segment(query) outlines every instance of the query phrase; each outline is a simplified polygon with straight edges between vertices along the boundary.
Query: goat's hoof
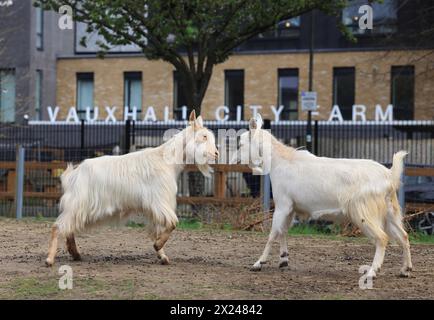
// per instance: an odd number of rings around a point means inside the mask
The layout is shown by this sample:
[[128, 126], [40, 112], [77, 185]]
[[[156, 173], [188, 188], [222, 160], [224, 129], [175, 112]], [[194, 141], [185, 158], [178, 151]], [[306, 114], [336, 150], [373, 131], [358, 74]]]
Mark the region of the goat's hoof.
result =
[[399, 277], [403, 278], [407, 278], [410, 277], [410, 272], [406, 271], [401, 271], [399, 275]]
[[377, 276], [376, 272], [372, 269], [371, 269], [366, 273], [365, 273], [367, 278], [374, 279], [378, 278], [377, 277]]
[[279, 264], [279, 268], [283, 268], [288, 267], [288, 261], [281, 261]]
[[161, 248], [161, 246], [157, 246], [155, 243], [153, 246], [154, 250], [158, 253], [158, 252]]
[[160, 263], [163, 265], [168, 265], [169, 263], [170, 262], [168, 257], [167, 256], [163, 256], [161, 257], [160, 258]]
[[400, 270], [400, 272], [399, 276], [403, 278], [407, 278], [410, 277], [410, 271], [413, 269], [410, 267], [405, 267]]
[[261, 271], [262, 265], [263, 264], [254, 264], [250, 269], [250, 271], [252, 271], [256, 272]]
[[47, 258], [45, 262], [46, 267], [52, 267], [54, 263], [54, 261], [48, 258]]
[[77, 256], [73, 256], [73, 261], [82, 261], [82, 259], [80, 255], [75, 255]]

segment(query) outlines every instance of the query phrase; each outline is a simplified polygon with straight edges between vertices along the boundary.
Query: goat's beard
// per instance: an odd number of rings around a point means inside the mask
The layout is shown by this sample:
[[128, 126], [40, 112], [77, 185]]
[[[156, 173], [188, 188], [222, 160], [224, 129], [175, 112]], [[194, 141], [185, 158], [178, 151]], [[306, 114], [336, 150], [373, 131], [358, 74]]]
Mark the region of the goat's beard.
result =
[[262, 160], [253, 160], [255, 161], [250, 161], [248, 166], [249, 166], [250, 169], [252, 169], [252, 174], [255, 175], [264, 175], [264, 164]]
[[249, 164], [249, 168], [252, 169], [252, 174], [255, 175], [264, 175], [264, 171], [262, 167], [263, 166], [257, 165], [253, 165]]
[[197, 164], [197, 166], [199, 170], [205, 177], [210, 178], [213, 171], [213, 169], [207, 164]]

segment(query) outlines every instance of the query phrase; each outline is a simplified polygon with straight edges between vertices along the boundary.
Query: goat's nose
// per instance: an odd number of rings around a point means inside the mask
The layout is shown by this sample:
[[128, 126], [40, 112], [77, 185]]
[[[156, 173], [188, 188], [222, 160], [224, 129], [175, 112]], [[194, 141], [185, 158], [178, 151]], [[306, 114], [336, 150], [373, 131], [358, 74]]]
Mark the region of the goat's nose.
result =
[[219, 151], [217, 149], [215, 152], [215, 156], [218, 157], [219, 155]]

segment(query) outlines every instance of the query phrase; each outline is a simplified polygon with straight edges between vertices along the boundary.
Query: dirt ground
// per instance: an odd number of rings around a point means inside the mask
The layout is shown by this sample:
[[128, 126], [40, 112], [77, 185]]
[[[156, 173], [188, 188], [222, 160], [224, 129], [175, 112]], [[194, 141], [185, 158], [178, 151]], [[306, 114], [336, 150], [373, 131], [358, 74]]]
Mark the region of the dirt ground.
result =
[[[278, 244], [274, 246], [270, 259], [261, 272], [250, 272], [249, 268], [259, 256], [265, 244], [267, 235], [262, 233], [238, 232], [202, 229], [198, 230], [176, 230], [167, 244], [166, 251], [172, 262], [167, 267], [159, 264], [150, 241], [146, 239], [144, 229], [135, 227], [103, 228], [77, 237], [77, 243], [84, 261], [72, 262], [62, 243], [55, 266], [51, 268], [44, 267], [50, 223], [30, 220], [18, 222], [0, 217], [0, 299], [246, 299], [434, 299], [434, 245], [412, 245], [414, 270], [411, 277], [406, 279], [398, 277], [401, 259], [401, 250], [396, 244], [388, 247], [383, 268], [375, 281], [373, 290], [360, 290], [358, 266], [369, 263], [373, 257], [374, 248], [365, 239], [299, 236], [290, 236], [288, 241], [290, 258], [289, 268], [278, 270]], [[59, 290], [58, 285], [59, 277], [58, 268], [64, 264], [71, 265], [73, 272], [73, 290]]]

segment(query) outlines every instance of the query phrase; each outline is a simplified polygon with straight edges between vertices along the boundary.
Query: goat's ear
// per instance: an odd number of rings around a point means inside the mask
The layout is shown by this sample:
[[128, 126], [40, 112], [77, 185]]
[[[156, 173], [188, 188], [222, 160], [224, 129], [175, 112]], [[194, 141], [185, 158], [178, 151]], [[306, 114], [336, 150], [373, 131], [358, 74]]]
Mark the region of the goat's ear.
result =
[[194, 109], [193, 109], [191, 113], [190, 112], [189, 120], [190, 122], [194, 122], [196, 119], [196, 113]]
[[249, 130], [253, 130], [257, 129], [257, 123], [255, 118], [251, 118], [249, 122]]
[[258, 112], [255, 117], [256, 119], [256, 121], [257, 129], [261, 129], [263, 124], [263, 120], [261, 115]]
[[203, 120], [201, 116], [200, 116], [196, 119], [195, 124], [198, 128], [203, 128]]

